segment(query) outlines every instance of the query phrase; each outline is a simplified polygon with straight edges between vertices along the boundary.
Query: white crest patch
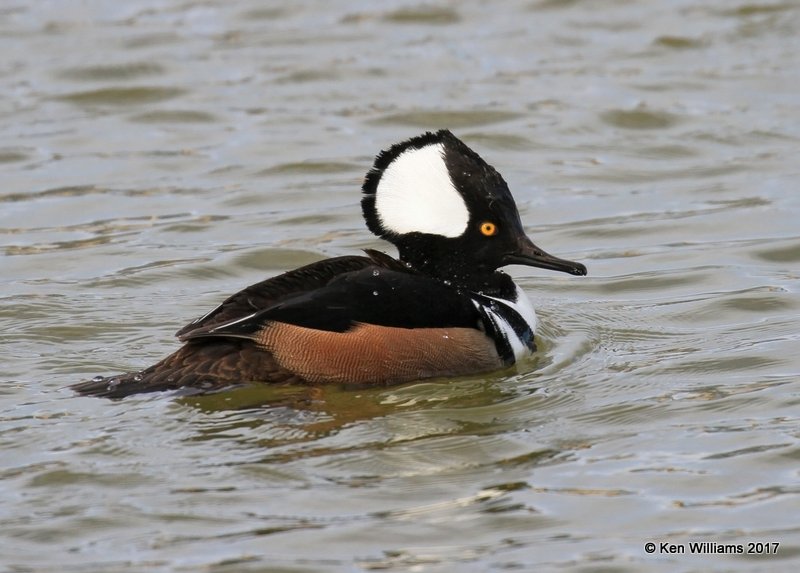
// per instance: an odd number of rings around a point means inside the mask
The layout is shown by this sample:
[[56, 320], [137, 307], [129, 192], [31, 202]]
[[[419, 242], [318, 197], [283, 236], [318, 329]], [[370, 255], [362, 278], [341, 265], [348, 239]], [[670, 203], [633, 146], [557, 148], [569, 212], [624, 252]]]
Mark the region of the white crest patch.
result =
[[452, 238], [461, 236], [466, 229], [470, 218], [466, 203], [452, 181], [443, 157], [444, 149], [443, 144], [433, 144], [417, 149], [409, 149], [401, 153], [384, 171], [377, 186], [375, 199], [376, 210], [382, 226], [389, 231], [399, 234], [414, 232], [434, 234]]

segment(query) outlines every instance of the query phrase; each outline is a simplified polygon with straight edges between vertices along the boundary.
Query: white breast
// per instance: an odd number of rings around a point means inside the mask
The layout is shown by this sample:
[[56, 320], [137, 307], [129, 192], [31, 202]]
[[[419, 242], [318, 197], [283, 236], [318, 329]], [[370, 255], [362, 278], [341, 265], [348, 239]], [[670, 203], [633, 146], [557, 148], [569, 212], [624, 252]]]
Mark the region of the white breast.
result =
[[[519, 360], [532, 354], [532, 349], [504, 316], [504, 312], [494, 307], [490, 306], [484, 308], [501, 335], [505, 337], [512, 349], [516, 360]], [[511, 300], [482, 295], [498, 304], [505, 307], [505, 314], [510, 310], [516, 313], [530, 328], [531, 333], [535, 333], [537, 323], [536, 312], [526, 293], [516, 284], [516, 300]]]

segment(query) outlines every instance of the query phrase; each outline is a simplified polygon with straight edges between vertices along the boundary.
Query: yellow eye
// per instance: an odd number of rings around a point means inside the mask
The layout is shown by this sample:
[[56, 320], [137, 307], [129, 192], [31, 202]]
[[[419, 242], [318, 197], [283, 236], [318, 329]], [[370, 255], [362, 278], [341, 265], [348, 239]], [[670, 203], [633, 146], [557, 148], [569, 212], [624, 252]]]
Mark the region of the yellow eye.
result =
[[494, 223], [486, 221], [486, 222], [481, 223], [480, 227], [480, 231], [483, 235], [488, 237], [497, 234], [497, 227]]

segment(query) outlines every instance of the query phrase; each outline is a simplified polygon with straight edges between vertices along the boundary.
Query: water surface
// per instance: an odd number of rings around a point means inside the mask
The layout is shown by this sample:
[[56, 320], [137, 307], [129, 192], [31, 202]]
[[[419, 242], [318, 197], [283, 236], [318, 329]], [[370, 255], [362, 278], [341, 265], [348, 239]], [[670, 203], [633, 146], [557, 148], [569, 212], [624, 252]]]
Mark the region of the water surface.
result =
[[[129, 2], [5, 3], [0, 10], [0, 269], [0, 444], [0, 568], [10, 571], [281, 571], [598, 571], [793, 570], [800, 564], [800, 295], [800, 196], [798, 192], [800, 10], [795, 2], [512, 1], [496, 6], [481, 2], [239, 2], [134, 0]], [[358, 207], [360, 182], [375, 153], [397, 141], [441, 126], [451, 128], [506, 176], [534, 241], [552, 253], [588, 264], [590, 277], [580, 278], [527, 268], [511, 268], [540, 311], [540, 353], [516, 370], [488, 376], [367, 390], [246, 387], [204, 397], [146, 395], [115, 402], [73, 396], [66, 385], [96, 375], [143, 368], [177, 347], [171, 333], [232, 292], [300, 264], [369, 247], [392, 250], [367, 232]], [[688, 554], [691, 541], [725, 544], [780, 543], [777, 555]], [[646, 553], [650, 541], [685, 547], [687, 554]]]

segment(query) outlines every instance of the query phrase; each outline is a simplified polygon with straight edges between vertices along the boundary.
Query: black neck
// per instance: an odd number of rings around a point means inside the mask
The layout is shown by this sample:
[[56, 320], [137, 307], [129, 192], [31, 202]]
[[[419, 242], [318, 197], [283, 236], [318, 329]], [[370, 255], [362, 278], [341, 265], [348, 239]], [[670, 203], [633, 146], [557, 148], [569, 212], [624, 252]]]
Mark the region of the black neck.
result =
[[508, 298], [514, 295], [516, 287], [510, 277], [504, 273], [474, 262], [473, 253], [463, 252], [463, 247], [459, 247], [456, 241], [450, 242], [445, 240], [434, 242], [427, 238], [418, 241], [409, 236], [396, 243], [400, 260], [419, 272], [456, 287], [474, 292], [481, 292], [488, 295]]

